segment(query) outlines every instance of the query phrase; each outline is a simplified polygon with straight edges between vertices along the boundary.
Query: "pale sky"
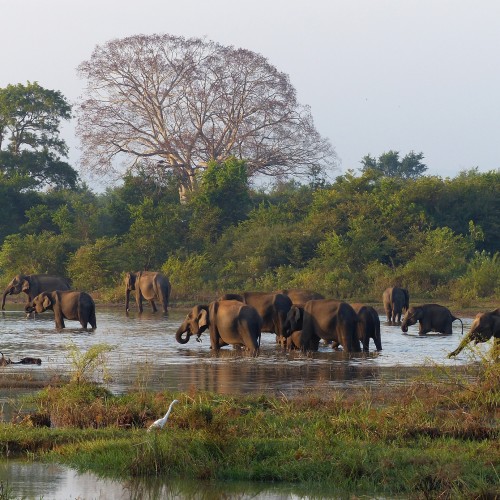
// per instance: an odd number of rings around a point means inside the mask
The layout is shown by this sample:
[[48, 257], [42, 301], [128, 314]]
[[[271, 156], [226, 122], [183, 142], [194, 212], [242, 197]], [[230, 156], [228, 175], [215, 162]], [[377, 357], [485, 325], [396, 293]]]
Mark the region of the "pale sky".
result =
[[[500, 169], [500, 0], [255, 0], [243, 2], [236, 0], [139, 0], [135, 2], [128, 0], [0, 0], [0, 86], [37, 81], [43, 87], [60, 91], [71, 103], [75, 103], [85, 83], [77, 76], [76, 67], [90, 56], [95, 46], [112, 39], [139, 34], [166, 33], [188, 37], [205, 37], [225, 45], [245, 48], [262, 54], [279, 70], [288, 74], [302, 104], [310, 105], [319, 132], [330, 139], [340, 160], [340, 173], [359, 168], [361, 158], [367, 154], [377, 156], [392, 149], [404, 155], [411, 151], [423, 152], [430, 173], [452, 178], [462, 170], [477, 167], [481, 172]], [[78, 169], [78, 152], [73, 122], [64, 127], [63, 137], [70, 147], [70, 164]]]

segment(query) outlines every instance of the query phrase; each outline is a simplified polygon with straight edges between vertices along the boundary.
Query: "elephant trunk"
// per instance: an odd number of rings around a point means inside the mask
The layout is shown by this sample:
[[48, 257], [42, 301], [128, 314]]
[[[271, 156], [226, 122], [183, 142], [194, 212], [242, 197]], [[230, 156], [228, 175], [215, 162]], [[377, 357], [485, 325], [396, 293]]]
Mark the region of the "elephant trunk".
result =
[[2, 301], [1, 309], [4, 310], [5, 308], [5, 306], [6, 296], [11, 293], [12, 289], [13, 288], [10, 287], [6, 288], [3, 294]]
[[448, 354], [448, 358], [450, 358], [458, 355], [465, 347], [470, 341], [471, 339], [469, 335], [467, 335], [461, 342], [458, 347], [457, 349], [456, 349], [452, 352]]
[[[189, 341], [192, 334], [188, 326], [184, 323], [179, 327], [179, 328], [176, 333], [175, 337], [177, 342], [181, 344], [185, 344]], [[186, 333], [185, 337], [183, 334]]]

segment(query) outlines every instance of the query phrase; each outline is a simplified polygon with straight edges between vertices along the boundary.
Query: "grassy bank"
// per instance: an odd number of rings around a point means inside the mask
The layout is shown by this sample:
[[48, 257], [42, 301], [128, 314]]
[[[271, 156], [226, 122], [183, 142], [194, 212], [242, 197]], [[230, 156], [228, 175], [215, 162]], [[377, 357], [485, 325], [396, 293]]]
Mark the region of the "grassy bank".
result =
[[[30, 414], [18, 417], [17, 422], [0, 426], [0, 449], [4, 457], [22, 456], [65, 463], [81, 470], [90, 470], [102, 475], [122, 478], [152, 476], [222, 480], [278, 481], [306, 484], [334, 485], [337, 491], [359, 494], [399, 495], [426, 498], [493, 498], [500, 493], [500, 457], [498, 422], [500, 363], [483, 362], [469, 367], [468, 372], [457, 375], [452, 371], [432, 373], [403, 387], [382, 387], [361, 391], [340, 390], [321, 395], [309, 392], [292, 399], [263, 396], [238, 397], [196, 392], [186, 393], [156, 393], [140, 391], [116, 397], [104, 389], [93, 385], [72, 383], [59, 387], [47, 387], [29, 403], [38, 409]], [[163, 431], [147, 433], [145, 427], [164, 413], [173, 397], [180, 399]]]

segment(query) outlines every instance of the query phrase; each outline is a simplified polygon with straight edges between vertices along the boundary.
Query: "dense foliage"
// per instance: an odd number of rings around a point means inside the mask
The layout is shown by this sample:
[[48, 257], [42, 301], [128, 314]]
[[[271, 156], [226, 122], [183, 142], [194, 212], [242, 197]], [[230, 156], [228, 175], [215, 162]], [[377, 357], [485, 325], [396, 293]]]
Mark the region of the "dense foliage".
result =
[[170, 176], [158, 182], [141, 173], [125, 177], [122, 185], [97, 195], [86, 185], [42, 191], [29, 188], [23, 192], [11, 190], [13, 179], [0, 175], [0, 190], [8, 193], [9, 204], [2, 204], [0, 267], [4, 283], [19, 272], [49, 272], [69, 276], [76, 287], [97, 293], [106, 301], [121, 297], [121, 282], [124, 271], [144, 269], [162, 270], [169, 275], [173, 284], [174, 299], [193, 299], [201, 295], [212, 296], [221, 291], [299, 287], [311, 288], [332, 297], [351, 299], [378, 299], [385, 286], [400, 284], [408, 287], [414, 296], [454, 299], [465, 305], [477, 298], [498, 296], [500, 289], [500, 170], [482, 173], [476, 170], [464, 171], [453, 179], [433, 176], [404, 177], [385, 174], [370, 168], [341, 175], [331, 184], [300, 184], [294, 181], [278, 182], [269, 190], [249, 185], [244, 161], [231, 159], [223, 163], [211, 162], [199, 180], [199, 189], [186, 203], [180, 204], [176, 177]]

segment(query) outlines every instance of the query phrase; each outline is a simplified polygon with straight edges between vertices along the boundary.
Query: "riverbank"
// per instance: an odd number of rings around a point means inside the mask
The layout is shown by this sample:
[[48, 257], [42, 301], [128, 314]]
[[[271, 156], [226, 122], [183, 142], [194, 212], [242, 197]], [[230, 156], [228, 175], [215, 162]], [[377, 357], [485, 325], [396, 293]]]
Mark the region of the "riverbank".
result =
[[[484, 360], [459, 373], [451, 368], [429, 369], [426, 374], [397, 390], [382, 384], [362, 391], [334, 390], [324, 394], [306, 391], [294, 398], [264, 396], [230, 396], [198, 391], [170, 392], [133, 391], [118, 397], [99, 386], [85, 384], [46, 388], [29, 401], [37, 409], [17, 423], [0, 425], [0, 448], [4, 457], [29, 456], [36, 460], [60, 462], [82, 470], [117, 478], [138, 477], [193, 478], [218, 481], [267, 481], [330, 486], [340, 495], [362, 494], [424, 498], [496, 498], [500, 493], [499, 473], [500, 459], [498, 419], [500, 364]], [[179, 400], [162, 432], [145, 432], [148, 425], [164, 413], [173, 398]]]

